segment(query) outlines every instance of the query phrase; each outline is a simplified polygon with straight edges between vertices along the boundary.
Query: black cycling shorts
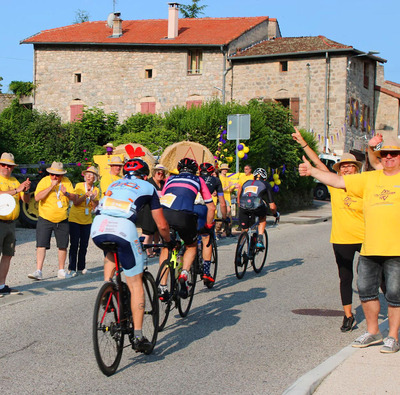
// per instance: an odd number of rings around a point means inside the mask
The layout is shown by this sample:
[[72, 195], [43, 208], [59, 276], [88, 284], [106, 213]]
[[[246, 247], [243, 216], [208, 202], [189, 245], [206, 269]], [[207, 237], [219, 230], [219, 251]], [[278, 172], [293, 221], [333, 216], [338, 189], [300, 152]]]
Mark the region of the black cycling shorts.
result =
[[251, 227], [255, 222], [255, 217], [259, 217], [261, 218], [266, 216], [267, 214], [267, 206], [263, 205], [254, 210], [242, 209], [244, 208], [239, 207], [239, 222], [242, 229], [247, 229]]
[[170, 209], [163, 207], [163, 212], [166, 219], [170, 227], [178, 232], [179, 237], [183, 240], [185, 244], [190, 245], [197, 241], [197, 214], [184, 211], [179, 211]]

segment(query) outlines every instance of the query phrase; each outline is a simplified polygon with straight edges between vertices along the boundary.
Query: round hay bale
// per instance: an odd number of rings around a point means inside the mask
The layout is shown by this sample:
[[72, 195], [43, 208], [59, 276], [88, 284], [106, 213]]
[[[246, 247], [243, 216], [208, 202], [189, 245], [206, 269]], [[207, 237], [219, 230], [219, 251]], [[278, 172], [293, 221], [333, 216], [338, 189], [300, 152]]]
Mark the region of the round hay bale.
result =
[[214, 163], [214, 158], [212, 154], [208, 148], [199, 143], [188, 141], [183, 141], [171, 145], [166, 148], [160, 158], [159, 162], [170, 170], [176, 169], [178, 161], [183, 158], [188, 157], [196, 160], [198, 164], [205, 162]]
[[134, 149], [137, 149], [139, 146], [145, 154], [146, 155], [141, 157], [149, 166], [151, 172], [152, 168], [156, 165], [156, 160], [149, 150], [144, 146], [140, 144], [132, 143], [128, 143], [128, 144], [124, 144], [118, 145], [115, 149], [113, 153], [115, 155], [119, 154], [123, 154], [125, 158], [125, 160], [129, 159], [129, 157], [127, 153], [126, 154], [125, 146], [129, 144], [132, 145]]

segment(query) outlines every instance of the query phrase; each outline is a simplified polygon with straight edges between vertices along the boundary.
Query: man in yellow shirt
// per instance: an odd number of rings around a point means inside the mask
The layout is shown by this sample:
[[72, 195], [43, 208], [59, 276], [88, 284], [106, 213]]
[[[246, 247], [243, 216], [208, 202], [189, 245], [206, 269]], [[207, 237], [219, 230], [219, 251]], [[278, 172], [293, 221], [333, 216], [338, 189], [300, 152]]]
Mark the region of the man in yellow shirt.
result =
[[398, 338], [400, 323], [400, 248], [398, 228], [400, 221], [400, 139], [389, 139], [383, 143], [381, 150], [374, 153], [381, 158], [382, 169], [354, 175], [341, 176], [333, 173], [325, 172], [315, 168], [303, 157], [303, 162], [299, 167], [300, 176], [311, 176], [332, 187], [344, 189], [355, 196], [363, 199], [363, 204], [365, 228], [365, 236], [360, 255], [358, 267], [358, 290], [367, 324], [367, 331], [353, 342], [352, 347], [362, 348], [383, 342], [382, 335], [379, 330], [378, 317], [380, 311], [379, 288], [384, 272], [386, 289], [385, 296], [388, 306], [389, 333], [380, 351], [384, 353], [394, 353], [400, 350]]
[[[219, 177], [222, 185], [223, 190], [227, 208], [227, 218], [229, 218], [229, 222], [225, 222], [225, 232], [227, 237], [233, 237], [231, 229], [232, 223], [231, 199], [231, 194], [236, 187], [236, 183], [232, 182], [230, 178], [227, 175], [229, 168], [228, 164], [221, 164], [219, 169], [220, 173]], [[218, 222], [216, 225], [216, 231], [222, 227], [222, 223]]]
[[101, 197], [104, 197], [104, 194], [108, 188], [111, 183], [121, 178], [121, 170], [124, 164], [122, 160], [119, 156], [113, 156], [110, 161], [110, 171], [102, 176], [100, 181]]
[[75, 202], [76, 196], [72, 184], [68, 178], [63, 176], [68, 172], [63, 169], [63, 164], [60, 162], [53, 162], [50, 168], [46, 169], [49, 175], [43, 178], [38, 184], [35, 193], [35, 199], [38, 203], [39, 215], [36, 228], [36, 244], [37, 248], [36, 252], [37, 266], [37, 270], [33, 273], [28, 275], [29, 278], [36, 280], [42, 280], [42, 270], [44, 261], [46, 254], [46, 249], [50, 249], [50, 245], [51, 235], [53, 231], [56, 239], [58, 251], [58, 261], [59, 265], [58, 278], [69, 278], [72, 276], [65, 271], [64, 267], [66, 259], [69, 240], [69, 226], [67, 217], [70, 200]]
[[15, 252], [15, 243], [16, 239], [15, 234], [15, 220], [19, 217], [20, 209], [19, 200], [21, 199], [28, 204], [30, 197], [29, 193], [30, 183], [29, 178], [20, 184], [18, 180], [11, 176], [13, 170], [16, 165], [14, 161], [14, 156], [10, 153], [2, 153], [0, 160], [0, 195], [5, 194], [13, 196], [16, 204], [15, 207], [11, 213], [7, 215], [0, 215], [0, 252], [2, 255], [0, 262], [0, 297], [12, 293], [16, 293], [20, 292], [16, 289], [11, 288], [5, 284], [10, 265], [11, 260]]

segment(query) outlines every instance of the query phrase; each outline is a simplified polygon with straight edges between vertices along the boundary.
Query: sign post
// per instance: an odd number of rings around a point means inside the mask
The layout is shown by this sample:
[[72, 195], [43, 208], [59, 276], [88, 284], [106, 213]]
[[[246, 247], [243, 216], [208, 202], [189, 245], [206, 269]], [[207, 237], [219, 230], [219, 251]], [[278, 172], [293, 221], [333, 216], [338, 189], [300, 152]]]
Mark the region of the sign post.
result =
[[237, 147], [240, 140], [246, 140], [250, 139], [250, 125], [251, 119], [250, 114], [232, 114], [227, 116], [227, 140], [236, 140], [236, 173], [239, 174], [239, 162], [238, 151]]

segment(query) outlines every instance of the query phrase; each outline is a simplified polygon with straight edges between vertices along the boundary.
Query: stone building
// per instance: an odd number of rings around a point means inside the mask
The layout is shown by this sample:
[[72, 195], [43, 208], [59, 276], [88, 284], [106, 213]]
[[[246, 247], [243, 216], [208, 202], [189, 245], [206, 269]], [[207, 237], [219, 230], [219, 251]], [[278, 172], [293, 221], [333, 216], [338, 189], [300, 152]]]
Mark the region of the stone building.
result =
[[189, 107], [217, 97], [223, 102], [233, 100], [245, 102], [253, 98], [278, 101], [292, 110], [294, 124], [315, 133], [322, 149], [326, 147], [339, 153], [350, 150], [359, 156], [364, 152], [366, 142], [375, 126], [375, 118], [381, 111], [379, 101], [386, 86], [376, 91], [377, 64], [384, 63], [384, 59], [323, 37], [282, 37], [277, 19], [265, 17], [178, 19], [178, 3], [169, 3], [168, 20], [148, 20], [122, 21], [119, 13], [112, 14], [107, 22], [87, 22], [44, 31], [22, 41], [22, 44], [34, 44], [34, 81], [35, 85], [34, 108], [43, 111], [57, 111], [64, 121], [74, 121], [81, 113], [84, 106], [103, 108], [107, 112], [117, 112], [122, 121], [134, 113], [163, 113], [175, 106], [185, 105]]
[[12, 94], [6, 94], [0, 93], [0, 113], [6, 108], [11, 105], [12, 99], [13, 101], [16, 97], [16, 95]]

